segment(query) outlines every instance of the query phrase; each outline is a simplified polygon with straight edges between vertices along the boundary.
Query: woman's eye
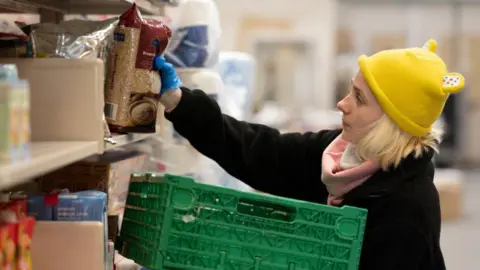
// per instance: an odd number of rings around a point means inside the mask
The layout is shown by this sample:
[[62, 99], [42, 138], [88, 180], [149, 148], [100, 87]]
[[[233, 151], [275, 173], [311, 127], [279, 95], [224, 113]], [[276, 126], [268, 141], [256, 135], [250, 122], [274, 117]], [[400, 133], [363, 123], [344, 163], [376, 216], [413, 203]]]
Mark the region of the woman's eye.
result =
[[361, 94], [355, 93], [355, 97], [357, 102], [359, 103], [363, 103], [363, 101], [360, 95]]

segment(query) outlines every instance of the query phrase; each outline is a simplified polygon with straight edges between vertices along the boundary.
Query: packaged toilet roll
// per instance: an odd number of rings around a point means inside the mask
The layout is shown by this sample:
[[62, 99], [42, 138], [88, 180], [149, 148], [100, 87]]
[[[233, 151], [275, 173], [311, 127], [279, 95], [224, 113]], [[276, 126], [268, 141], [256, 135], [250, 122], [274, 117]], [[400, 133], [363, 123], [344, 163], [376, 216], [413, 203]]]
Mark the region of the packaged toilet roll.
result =
[[166, 60], [176, 67], [183, 68], [209, 68], [214, 66], [218, 60], [220, 36], [221, 32], [219, 14], [216, 4], [213, 0], [184, 0], [178, 8], [178, 17], [175, 23], [173, 34], [169, 46], [165, 55]]
[[223, 91], [224, 85], [220, 76], [215, 70], [200, 68], [188, 68], [186, 69], [176, 69], [177, 74], [181, 81], [183, 86], [192, 89], [200, 89], [213, 98], [218, 99], [219, 93]]
[[242, 120], [248, 120], [252, 108], [251, 108], [253, 101], [253, 92], [255, 81], [255, 74], [256, 60], [249, 54], [240, 52], [228, 51], [222, 51], [219, 55], [219, 60], [216, 69], [222, 78], [224, 85], [224, 101], [229, 104], [225, 107], [225, 113]]

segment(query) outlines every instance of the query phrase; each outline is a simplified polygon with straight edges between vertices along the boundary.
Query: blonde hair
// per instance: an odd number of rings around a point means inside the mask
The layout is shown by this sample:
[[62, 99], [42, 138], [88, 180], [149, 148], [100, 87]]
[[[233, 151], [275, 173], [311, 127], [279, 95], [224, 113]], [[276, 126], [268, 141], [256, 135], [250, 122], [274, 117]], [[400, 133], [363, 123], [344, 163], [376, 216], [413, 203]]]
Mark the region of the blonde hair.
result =
[[363, 160], [375, 160], [379, 162], [382, 169], [386, 172], [392, 165], [394, 169], [400, 164], [401, 160], [412, 154], [417, 158], [430, 148], [438, 153], [443, 131], [443, 127], [435, 127], [426, 135], [419, 137], [410, 135], [402, 131], [388, 116], [384, 115], [382, 118], [376, 121], [367, 135], [360, 140], [357, 145], [357, 157]]

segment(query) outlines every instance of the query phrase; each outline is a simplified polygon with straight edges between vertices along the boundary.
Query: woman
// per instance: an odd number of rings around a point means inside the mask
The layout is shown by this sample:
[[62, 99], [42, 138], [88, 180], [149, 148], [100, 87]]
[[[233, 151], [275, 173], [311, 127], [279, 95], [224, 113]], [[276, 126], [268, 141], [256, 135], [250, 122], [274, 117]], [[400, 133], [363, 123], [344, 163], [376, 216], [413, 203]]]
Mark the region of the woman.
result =
[[438, 194], [433, 183], [434, 169], [431, 156], [437, 151], [441, 133], [431, 127], [439, 116], [450, 93], [458, 92], [463, 88], [464, 78], [460, 74], [448, 73], [445, 63], [435, 54], [436, 42], [430, 39], [423, 48], [414, 48], [382, 51], [370, 57], [359, 56], [359, 71], [352, 80], [351, 92], [336, 105], [343, 114], [343, 129], [297, 134], [281, 134], [276, 130], [263, 125], [241, 122], [221, 113], [219, 106], [202, 91], [179, 88], [180, 82], [173, 68], [161, 58], [154, 60], [162, 78], [161, 101], [166, 108], [166, 118], [172, 122], [175, 129], [199, 151], [217, 162], [229, 173], [257, 190], [281, 196], [337, 206], [348, 205], [369, 209], [360, 265], [361, 270], [443, 270], [445, 266], [439, 243], [441, 219]]

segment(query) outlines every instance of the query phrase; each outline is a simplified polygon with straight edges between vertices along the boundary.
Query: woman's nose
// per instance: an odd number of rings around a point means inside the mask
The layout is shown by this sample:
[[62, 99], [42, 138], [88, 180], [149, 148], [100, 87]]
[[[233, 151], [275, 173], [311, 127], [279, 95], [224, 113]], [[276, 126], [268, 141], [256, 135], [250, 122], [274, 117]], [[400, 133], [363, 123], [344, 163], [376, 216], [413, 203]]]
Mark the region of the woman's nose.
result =
[[342, 113], [346, 114], [350, 113], [349, 112], [347, 104], [347, 97], [344, 97], [342, 100], [337, 103], [337, 109], [338, 109], [343, 112]]

